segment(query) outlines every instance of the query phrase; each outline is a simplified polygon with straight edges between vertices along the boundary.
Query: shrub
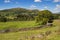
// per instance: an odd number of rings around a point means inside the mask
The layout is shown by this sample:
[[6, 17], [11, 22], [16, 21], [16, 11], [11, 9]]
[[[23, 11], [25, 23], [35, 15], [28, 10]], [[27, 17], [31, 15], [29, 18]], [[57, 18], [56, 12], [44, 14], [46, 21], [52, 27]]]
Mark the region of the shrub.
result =
[[7, 18], [3, 16], [0, 17], [0, 22], [6, 22], [7, 20]]

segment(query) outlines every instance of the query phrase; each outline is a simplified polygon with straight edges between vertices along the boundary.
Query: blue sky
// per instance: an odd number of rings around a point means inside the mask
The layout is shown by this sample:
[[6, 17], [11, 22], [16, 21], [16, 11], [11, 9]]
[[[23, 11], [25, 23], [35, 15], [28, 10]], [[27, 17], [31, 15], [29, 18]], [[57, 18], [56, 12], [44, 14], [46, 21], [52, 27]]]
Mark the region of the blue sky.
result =
[[17, 8], [20, 7], [18, 8], [22, 7], [20, 8], [32, 9], [34, 9], [45, 10], [49, 10], [55, 13], [56, 12], [60, 12], [60, 0], [0, 0], [0, 10], [13, 8]]

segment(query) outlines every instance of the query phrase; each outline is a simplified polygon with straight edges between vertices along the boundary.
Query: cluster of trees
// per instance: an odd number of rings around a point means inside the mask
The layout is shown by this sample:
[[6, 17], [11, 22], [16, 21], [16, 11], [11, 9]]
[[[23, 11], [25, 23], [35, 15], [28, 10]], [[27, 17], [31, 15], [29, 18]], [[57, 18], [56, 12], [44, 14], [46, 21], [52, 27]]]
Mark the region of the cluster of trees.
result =
[[49, 20], [50, 22], [53, 21], [54, 18], [53, 17], [52, 12], [51, 12], [47, 10], [44, 10], [39, 12], [37, 17], [36, 18], [36, 22], [40, 24], [38, 25], [45, 25]]
[[0, 22], [7, 22], [7, 18], [3, 16], [0, 16]]
[[60, 13], [55, 13], [57, 14], [53, 14], [55, 20], [56, 19], [60, 19]]
[[12, 9], [0, 10], [0, 22], [15, 21], [27, 21], [36, 20], [36, 23], [42, 24], [46, 24], [48, 21], [52, 21], [54, 19], [59, 19], [60, 14], [54, 14], [48, 10], [45, 10], [41, 11], [34, 9], [36, 10], [29, 10], [21, 8], [14, 8]]
[[34, 16], [33, 15], [23, 14], [18, 14], [20, 15], [12, 16], [0, 16], [0, 22], [4, 22], [11, 21], [30, 21], [35, 20]]
[[[6, 21], [27, 21], [34, 20], [36, 15], [38, 14], [36, 13], [40, 11], [38, 10], [34, 9], [36, 10], [31, 10], [20, 8], [14, 8], [10, 9], [0, 10], [0, 16], [1, 14], [0, 19], [1, 20], [3, 20], [1, 21], [0, 21], [1, 23], [3, 21], [4, 23], [3, 19], [4, 20], [5, 17], [6, 19]], [[4, 17], [4, 18], [3, 18], [3, 17]], [[1, 18], [2, 18], [2, 19], [1, 19]]]
[[19, 14], [21, 15], [17, 15], [14, 19], [14, 20], [19, 21], [30, 21], [35, 19], [33, 15], [32, 14], [28, 15], [30, 14]]

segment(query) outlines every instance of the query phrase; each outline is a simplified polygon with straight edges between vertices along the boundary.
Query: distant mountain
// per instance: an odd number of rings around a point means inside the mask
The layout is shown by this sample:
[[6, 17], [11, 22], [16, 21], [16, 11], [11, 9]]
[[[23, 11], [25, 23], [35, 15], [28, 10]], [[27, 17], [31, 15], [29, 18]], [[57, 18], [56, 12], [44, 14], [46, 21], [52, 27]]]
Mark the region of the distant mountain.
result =
[[13, 12], [18, 13], [16, 12], [21, 13], [28, 13], [40, 11], [35, 9], [36, 10], [30, 10], [22, 8], [13, 8], [11, 9], [0, 10], [0, 12]]
[[32, 10], [21, 8], [14, 8], [10, 9], [0, 10], [0, 15], [11, 15], [20, 14], [24, 14], [22, 13], [26, 14], [37, 13], [39, 10], [34, 9], [36, 10]]
[[60, 14], [60, 12], [56, 12], [58, 13], [53, 13], [56, 14]]

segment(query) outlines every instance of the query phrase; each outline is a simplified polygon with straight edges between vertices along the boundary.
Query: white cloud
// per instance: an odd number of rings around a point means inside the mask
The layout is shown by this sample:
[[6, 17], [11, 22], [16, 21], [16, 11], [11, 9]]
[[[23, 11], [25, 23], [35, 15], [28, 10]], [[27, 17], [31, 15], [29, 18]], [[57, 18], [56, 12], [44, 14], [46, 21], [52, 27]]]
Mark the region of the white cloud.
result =
[[31, 5], [29, 9], [37, 9], [37, 6], [33, 5]]
[[11, 1], [9, 0], [4, 0], [5, 3], [9, 3]]
[[43, 2], [40, 0], [34, 0], [34, 2]]
[[35, 5], [31, 5], [30, 7], [35, 8], [36, 6]]
[[48, 9], [47, 5], [46, 7], [45, 5], [44, 9]]
[[54, 10], [56, 12], [60, 12], [60, 5], [58, 4], [57, 4]]
[[54, 2], [60, 2], [60, 0], [54, 0]]
[[43, 9], [44, 10], [48, 10], [48, 6], [44, 6]]

